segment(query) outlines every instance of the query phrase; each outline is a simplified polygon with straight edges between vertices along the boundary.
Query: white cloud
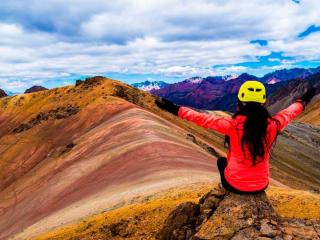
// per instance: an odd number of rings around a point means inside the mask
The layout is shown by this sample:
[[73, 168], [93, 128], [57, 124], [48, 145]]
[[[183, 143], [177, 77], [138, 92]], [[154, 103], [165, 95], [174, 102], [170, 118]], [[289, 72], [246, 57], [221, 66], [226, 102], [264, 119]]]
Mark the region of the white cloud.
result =
[[[266, 1], [254, 0], [250, 1], [242, 0], [216, 1], [200, 0], [161, 0], [156, 1], [136, 0], [103, 1], [97, 0], [88, 1], [82, 0], [49, 0], [45, 3], [34, 0], [2, 0], [0, 4], [0, 13], [2, 21], [0, 25], [0, 87], [5, 88], [24, 87], [35, 81], [45, 81], [49, 79], [62, 78], [74, 75], [91, 75], [109, 72], [160, 74], [166, 76], [179, 76], [229, 74], [237, 74], [252, 69], [231, 64], [257, 60], [256, 56], [266, 56], [273, 51], [283, 52], [283, 56], [291, 57], [295, 60], [281, 60], [280, 66], [292, 66], [296, 60], [320, 60], [320, 52], [319, 33], [314, 33], [302, 39], [296, 37], [312, 24], [320, 25], [320, 17], [318, 13], [320, 6], [319, 0], [301, 1], [300, 5], [288, 0]], [[257, 39], [267, 40], [269, 45], [250, 44], [250, 41]], [[225, 65], [229, 67], [211, 69], [211, 65]]]
[[270, 48], [276, 51], [282, 51], [284, 52], [284, 56], [294, 57], [298, 60], [319, 60], [320, 58], [320, 41], [319, 43], [320, 36], [320, 32], [316, 32], [302, 39], [279, 40], [271, 41], [270, 44]]
[[8, 24], [0, 23], [0, 34], [1, 36], [10, 38], [11, 37], [21, 36], [22, 35], [22, 31], [21, 28], [14, 24]]

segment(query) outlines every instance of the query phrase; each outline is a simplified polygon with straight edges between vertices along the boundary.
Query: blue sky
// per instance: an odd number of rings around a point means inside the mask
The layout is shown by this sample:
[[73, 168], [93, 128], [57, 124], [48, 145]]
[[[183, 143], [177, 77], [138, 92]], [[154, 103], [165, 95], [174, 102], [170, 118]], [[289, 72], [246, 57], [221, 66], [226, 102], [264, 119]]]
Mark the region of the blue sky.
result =
[[35, 84], [51, 87], [61, 86], [73, 83], [76, 79], [97, 75], [102, 75], [132, 83], [147, 80], [161, 80], [173, 82], [194, 76], [223, 75], [238, 75], [245, 72], [259, 76], [277, 69], [299, 67], [316, 67], [320, 65], [320, 0], [225, 0], [122, 0], [114, 1], [92, 0], [49, 0], [45, 1], [35, 0], [1, 0], [0, 5], [0, 88], [11, 91], [21, 91]]

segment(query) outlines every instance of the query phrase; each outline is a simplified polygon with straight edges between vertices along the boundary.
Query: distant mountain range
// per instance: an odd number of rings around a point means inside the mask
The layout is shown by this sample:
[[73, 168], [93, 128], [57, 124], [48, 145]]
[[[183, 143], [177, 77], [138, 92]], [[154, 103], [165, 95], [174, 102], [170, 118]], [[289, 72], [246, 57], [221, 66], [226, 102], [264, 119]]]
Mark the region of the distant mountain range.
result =
[[[14, 96], [22, 93], [23, 92], [18, 92], [6, 91], [2, 89], [0, 89], [0, 98], [3, 97], [10, 96]], [[40, 86], [34, 86], [26, 90], [25, 91], [24, 93], [31, 93], [40, 91], [47, 90], [47, 88]]]
[[302, 68], [284, 69], [275, 71], [267, 74], [261, 78], [261, 80], [262, 82], [272, 84], [278, 82], [285, 81], [296, 78], [304, 79], [311, 75], [318, 73], [320, 73], [320, 67], [316, 67], [318, 68], [312, 68], [306, 69]]
[[12, 96], [16, 95], [21, 94], [21, 92], [17, 92], [7, 91], [6, 92], [8, 96]]
[[19, 93], [12, 92], [10, 91], [6, 91], [2, 89], [0, 89], [0, 98], [8, 96], [11, 96], [19, 94]]
[[[279, 109], [273, 104], [278, 100], [279, 96], [276, 99], [271, 96], [274, 91], [281, 87], [287, 88], [284, 86], [290, 81], [296, 80], [297, 86], [305, 86], [304, 82], [312, 77], [312, 83], [316, 84], [319, 80], [320, 67], [307, 69], [298, 68], [278, 70], [267, 74], [260, 78], [250, 74], [244, 73], [236, 77], [234, 76], [211, 76], [203, 78], [199, 77], [193, 77], [180, 82], [165, 85], [156, 89], [149, 88], [145, 83], [144, 89], [152, 89], [150, 90], [146, 90], [158, 96], [163, 97], [177, 104], [202, 109], [207, 109], [222, 110], [232, 112], [236, 111], [236, 95], [239, 88], [242, 83], [248, 80], [255, 80], [260, 81], [266, 84], [270, 102], [270, 106], [273, 105], [273, 109]], [[281, 94], [286, 95], [289, 93], [284, 90]], [[295, 93], [302, 93], [303, 89]], [[138, 86], [137, 84], [132, 86]]]

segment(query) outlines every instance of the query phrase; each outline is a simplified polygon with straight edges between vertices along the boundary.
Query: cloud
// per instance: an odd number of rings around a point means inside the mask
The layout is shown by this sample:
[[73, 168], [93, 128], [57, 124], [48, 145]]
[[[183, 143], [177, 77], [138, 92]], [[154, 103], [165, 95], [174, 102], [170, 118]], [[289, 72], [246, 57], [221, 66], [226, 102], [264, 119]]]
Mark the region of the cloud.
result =
[[271, 41], [269, 42], [270, 48], [271, 48], [276, 51], [281, 51], [283, 52], [283, 56], [292, 57], [296, 59], [296, 61], [303, 61], [308, 60], [310, 61], [315, 60], [319, 60], [320, 58], [320, 46], [319, 42], [320, 32], [316, 32], [314, 33], [309, 35], [302, 39], [301, 38], [297, 39], [281, 40], [277, 40]]
[[226, 75], [240, 75], [240, 74], [252, 69], [249, 68], [244, 66], [220, 66], [215, 68], [214, 67], [215, 73], [215, 75], [225, 76]]
[[[238, 64], [254, 61], [261, 71], [287, 65], [282, 61], [290, 59], [290, 67], [299, 61], [320, 61], [319, 31], [299, 37], [311, 26], [320, 26], [320, 18], [318, 11], [320, 4], [318, 0], [301, 1], [298, 5], [294, 1], [281, 0], [277, 1], [243, 0], [222, 1], [194, 0], [163, 0], [159, 1], [137, 0], [104, 1], [96, 0], [50, 0], [43, 2], [36, 0], [2, 0], [0, 4], [0, 80], [0, 87], [14, 89], [29, 86], [35, 81], [42, 81], [44, 85], [49, 81], [77, 76], [104, 74], [111, 72], [130, 74], [157, 74], [165, 77], [188, 77], [194, 75], [232, 74], [244, 71], [252, 71], [252, 67]], [[282, 53], [278, 61], [269, 60], [270, 66], [265, 65], [263, 58], [274, 52]], [[217, 64], [225, 67], [216, 68]]]

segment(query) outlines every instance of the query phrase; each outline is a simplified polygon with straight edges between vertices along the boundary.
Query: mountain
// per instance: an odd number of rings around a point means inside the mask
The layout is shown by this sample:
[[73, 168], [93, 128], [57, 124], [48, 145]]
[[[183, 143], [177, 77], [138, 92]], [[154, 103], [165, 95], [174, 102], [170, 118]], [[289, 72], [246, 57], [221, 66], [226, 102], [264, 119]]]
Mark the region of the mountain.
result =
[[270, 94], [268, 98], [267, 106], [271, 113], [275, 113], [288, 106], [294, 101], [304, 94], [307, 88], [311, 87], [311, 86], [316, 88], [318, 93], [320, 93], [320, 73], [318, 74], [311, 75], [303, 79], [299, 78], [284, 82], [277, 83], [272, 86], [268, 88]]
[[0, 89], [0, 98], [2, 98], [8, 96], [4, 90]]
[[137, 83], [133, 83], [132, 86], [139, 89], [146, 91], [157, 90], [162, 88], [168, 85], [169, 84], [163, 81], [145, 81], [143, 82]]
[[[30, 232], [26, 231], [22, 234], [35, 234], [71, 221], [77, 220], [96, 212], [100, 212], [124, 201], [130, 201], [138, 196], [145, 196], [168, 188], [190, 183], [213, 180], [217, 172], [212, 161], [219, 155], [214, 149], [220, 136], [180, 120], [168, 113], [159, 111], [154, 103], [154, 96], [117, 81], [97, 77], [88, 79], [78, 86], [71, 86], [34, 93], [32, 97], [27, 94], [12, 97], [0, 102], [0, 210], [0, 239], [4, 239], [32, 226]], [[31, 230], [37, 225], [37, 230]]]
[[[24, 94], [0, 100], [0, 239], [96, 239], [153, 239], [164, 225], [165, 220], [178, 204], [190, 201], [196, 202], [219, 182], [219, 176], [216, 164], [217, 157], [226, 155], [226, 150], [223, 146], [224, 136], [182, 120], [158, 108], [154, 102], [157, 97], [121, 82], [101, 77], [95, 77], [78, 82], [77, 86], [69, 86], [37, 92], [32, 95]], [[303, 124], [294, 126], [281, 136], [274, 152], [281, 161], [271, 160], [271, 176], [268, 196], [280, 216], [320, 220], [318, 211], [319, 195], [312, 193], [320, 190], [319, 177], [320, 173], [319, 162], [319, 133], [316, 128], [312, 130]], [[209, 85], [220, 79], [200, 82]], [[313, 142], [309, 139], [307, 134], [312, 133]]]
[[311, 68], [307, 69], [301, 68], [297, 68], [287, 69], [277, 70], [273, 72], [267, 74], [263, 76], [260, 80], [265, 83], [272, 84], [283, 81], [285, 81], [297, 78], [304, 79], [311, 75], [315, 74], [320, 73], [320, 67], [316, 67], [318, 68]]
[[40, 91], [49, 90], [47, 88], [40, 86], [34, 86], [28, 89], [24, 92], [25, 94], [30, 93], [32, 93]]
[[[187, 79], [180, 82], [168, 85], [160, 89], [149, 91], [153, 94], [167, 99], [179, 105], [193, 107], [198, 109], [215, 110], [221, 110], [231, 112], [235, 112], [237, 103], [237, 93], [240, 86], [244, 81], [250, 80], [265, 81], [270, 83], [266, 85], [269, 98], [268, 105], [273, 111], [279, 110], [284, 107], [283, 102], [279, 101], [282, 97], [286, 97], [286, 101], [285, 106], [294, 99], [292, 97], [299, 97], [303, 92], [304, 87], [314, 85], [315, 87], [319, 87], [319, 74], [315, 72], [320, 71], [320, 67], [312, 69], [299, 69], [281, 70], [265, 75], [265, 77], [261, 78], [244, 73], [228, 81], [225, 77], [213, 77], [199, 78], [201, 77]], [[300, 91], [293, 91], [293, 89], [296, 85], [303, 86]], [[278, 102], [278, 107], [274, 106], [271, 107], [276, 102]], [[289, 98], [288, 92], [293, 94], [291, 98]], [[288, 76], [284, 75], [288, 72]], [[281, 90], [275, 91], [278, 89], [283, 89]]]
[[244, 73], [237, 77], [226, 81], [226, 78], [222, 77], [192, 78], [177, 83], [171, 84], [161, 89], [157, 90], [153, 90], [150, 92], [158, 96], [163, 97], [177, 104], [182, 105], [188, 106], [200, 109], [231, 110], [228, 108], [219, 108], [217, 102], [223, 97], [229, 94], [235, 94], [238, 90], [240, 86], [244, 81], [252, 79], [258, 79], [255, 76]]

